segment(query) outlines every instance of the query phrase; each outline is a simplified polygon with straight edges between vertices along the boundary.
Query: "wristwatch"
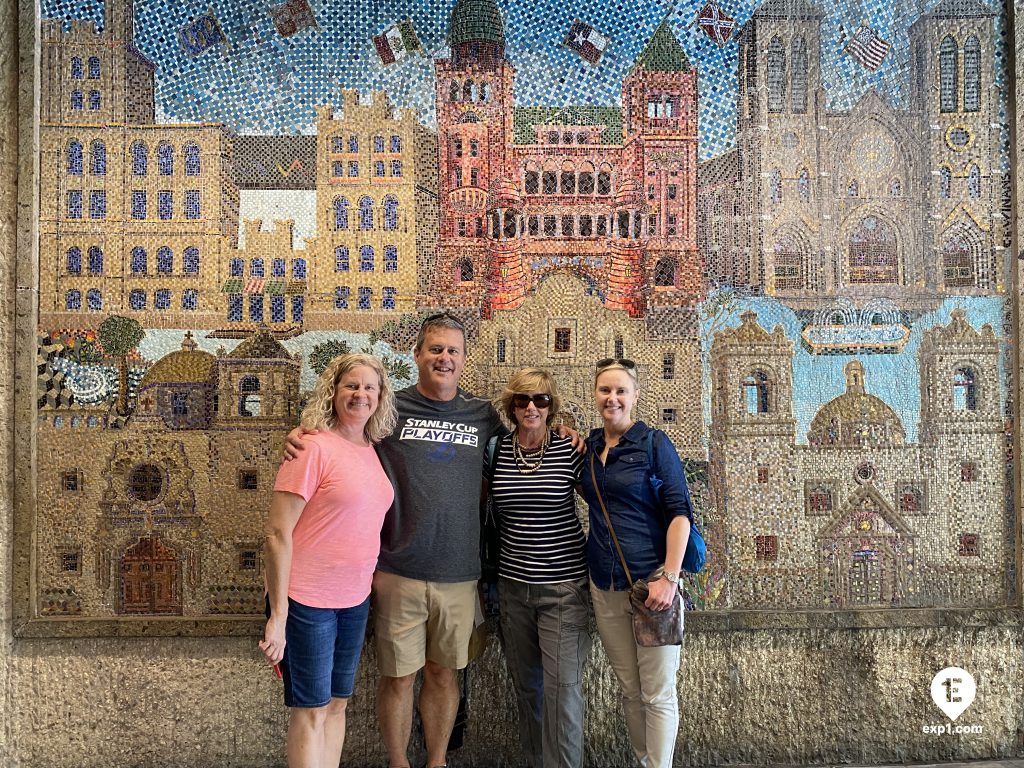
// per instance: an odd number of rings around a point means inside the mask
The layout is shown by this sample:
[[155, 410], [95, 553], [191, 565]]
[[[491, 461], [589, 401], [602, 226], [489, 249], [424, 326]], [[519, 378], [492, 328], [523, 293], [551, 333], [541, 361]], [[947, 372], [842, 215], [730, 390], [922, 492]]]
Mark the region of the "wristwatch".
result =
[[662, 569], [661, 575], [665, 578], [670, 582], [676, 585], [680, 584], [679, 583], [679, 571], [671, 571]]

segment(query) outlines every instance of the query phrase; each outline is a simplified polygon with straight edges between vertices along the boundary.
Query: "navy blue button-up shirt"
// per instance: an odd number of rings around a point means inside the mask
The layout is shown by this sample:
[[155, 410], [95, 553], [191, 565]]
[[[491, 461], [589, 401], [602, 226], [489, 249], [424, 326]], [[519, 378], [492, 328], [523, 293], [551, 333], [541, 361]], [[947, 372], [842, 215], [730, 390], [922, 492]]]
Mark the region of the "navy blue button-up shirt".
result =
[[[603, 428], [594, 429], [588, 437], [582, 481], [583, 495], [589, 506], [590, 530], [587, 543], [587, 556], [591, 579], [598, 588], [605, 590], [624, 590], [629, 588], [629, 583], [610, 535], [596, 494], [590, 468], [591, 459], [597, 482], [633, 579], [645, 578], [665, 562], [667, 527], [676, 516], [686, 516], [692, 520], [692, 509], [682, 464], [668, 436], [659, 430], [653, 430], [642, 422], [636, 422], [609, 451], [605, 464], [599, 458], [605, 444]], [[652, 475], [643, 438], [648, 431], [652, 431], [655, 474], [663, 483], [659, 495], [650, 481]]]

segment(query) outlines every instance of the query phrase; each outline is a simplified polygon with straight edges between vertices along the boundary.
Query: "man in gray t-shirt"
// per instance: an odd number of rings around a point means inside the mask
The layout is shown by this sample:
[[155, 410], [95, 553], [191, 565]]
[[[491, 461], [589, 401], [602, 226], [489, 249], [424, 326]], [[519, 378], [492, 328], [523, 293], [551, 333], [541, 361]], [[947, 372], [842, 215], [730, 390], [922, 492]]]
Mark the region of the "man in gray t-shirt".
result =
[[424, 673], [419, 704], [427, 750], [427, 767], [445, 766], [448, 741], [457, 712], [459, 693], [455, 671], [467, 665], [469, 640], [474, 623], [479, 575], [479, 505], [484, 447], [490, 437], [505, 430], [492, 404], [459, 390], [458, 383], [465, 364], [465, 335], [462, 323], [447, 313], [427, 318], [420, 329], [414, 353], [419, 375], [417, 384], [397, 393], [398, 427], [379, 447], [382, 464], [395, 486], [395, 501], [385, 520], [378, 569], [374, 579], [375, 637], [381, 679], [378, 696], [378, 717], [391, 766], [409, 766], [407, 752], [410, 737], [415, 677], [422, 667]]

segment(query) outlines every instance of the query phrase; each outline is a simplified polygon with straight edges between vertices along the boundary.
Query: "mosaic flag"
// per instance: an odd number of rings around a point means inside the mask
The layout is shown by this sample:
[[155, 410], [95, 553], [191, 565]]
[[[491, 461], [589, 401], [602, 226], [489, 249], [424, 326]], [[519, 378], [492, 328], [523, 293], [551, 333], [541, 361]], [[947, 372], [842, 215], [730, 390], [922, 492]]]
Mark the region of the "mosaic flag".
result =
[[882, 38], [869, 26], [863, 24], [844, 48], [844, 52], [849, 54], [862, 65], [872, 71], [877, 70], [890, 50], [891, 44]]
[[319, 29], [308, 0], [286, 0], [286, 2], [270, 6], [270, 12], [274, 25], [281, 36], [287, 38], [308, 27]]
[[373, 37], [373, 41], [379, 57], [384, 65], [390, 65], [404, 58], [412, 53], [422, 50], [411, 20], [407, 19], [390, 27], [379, 35]]
[[573, 23], [563, 42], [564, 46], [576, 53], [586, 61], [594, 66], [598, 64], [610, 40], [591, 26], [577, 19]]
[[722, 48], [729, 41], [735, 29], [736, 24], [735, 19], [726, 14], [714, 0], [709, 0], [698, 14], [696, 21], [698, 26], [713, 42]]
[[182, 27], [178, 31], [179, 40], [184, 51], [191, 57], [196, 57], [208, 49], [219, 43], [227, 43], [227, 40], [216, 18], [212, 9], [205, 14], [200, 16]]

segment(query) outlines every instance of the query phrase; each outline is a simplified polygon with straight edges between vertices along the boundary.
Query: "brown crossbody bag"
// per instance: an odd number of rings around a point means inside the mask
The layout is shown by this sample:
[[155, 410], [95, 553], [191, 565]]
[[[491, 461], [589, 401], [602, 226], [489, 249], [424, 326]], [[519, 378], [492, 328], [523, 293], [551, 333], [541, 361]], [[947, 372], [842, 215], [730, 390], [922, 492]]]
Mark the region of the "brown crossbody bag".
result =
[[594, 467], [594, 453], [590, 453], [590, 471], [596, 495], [608, 529], [630, 586], [629, 599], [631, 605], [635, 640], [640, 647], [651, 647], [681, 645], [683, 641], [683, 607], [679, 589], [675, 588], [672, 604], [667, 610], [659, 611], [648, 608], [645, 603], [649, 593], [647, 579], [633, 580], [606, 507], [598, 484]]

